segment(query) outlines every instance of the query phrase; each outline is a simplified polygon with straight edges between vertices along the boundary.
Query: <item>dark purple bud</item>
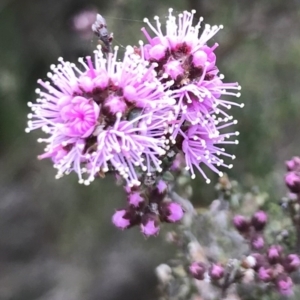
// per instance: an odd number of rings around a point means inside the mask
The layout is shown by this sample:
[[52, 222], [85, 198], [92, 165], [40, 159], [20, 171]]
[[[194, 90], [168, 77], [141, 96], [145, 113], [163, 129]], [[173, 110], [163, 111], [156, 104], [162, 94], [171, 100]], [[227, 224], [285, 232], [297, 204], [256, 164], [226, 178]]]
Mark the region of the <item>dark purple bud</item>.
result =
[[263, 230], [266, 224], [268, 219], [267, 215], [264, 211], [260, 210], [255, 213], [252, 218], [251, 221], [252, 226], [254, 227], [256, 231], [260, 231]]
[[267, 251], [267, 256], [269, 263], [274, 264], [279, 263], [281, 261], [282, 247], [278, 245], [272, 245]]
[[259, 235], [255, 235], [251, 240], [251, 245], [253, 249], [258, 250], [262, 249], [263, 248], [265, 244], [263, 236]]
[[300, 173], [292, 171], [292, 172], [287, 173], [285, 176], [285, 182], [287, 186], [293, 194], [294, 193], [300, 193]]
[[206, 267], [204, 263], [202, 262], [194, 262], [190, 265], [189, 270], [191, 274], [195, 279], [202, 280], [204, 279], [204, 275], [206, 271]]
[[159, 208], [161, 218], [163, 221], [173, 223], [181, 220], [184, 214], [184, 212], [180, 204], [179, 204], [175, 202], [162, 202]]
[[286, 162], [286, 166], [288, 171], [300, 171], [300, 157], [293, 157], [291, 160], [287, 161]]
[[149, 196], [149, 201], [152, 203], [158, 203], [162, 202], [166, 195], [167, 191], [167, 185], [165, 181], [161, 180], [160, 179], [157, 185], [151, 192]]
[[276, 283], [275, 283], [279, 293], [282, 295], [287, 296], [291, 296], [293, 293], [293, 283], [292, 279], [288, 276], [284, 274], [283, 274], [277, 278]]
[[258, 275], [258, 277], [261, 281], [266, 282], [270, 282], [272, 280], [273, 276], [272, 268], [268, 266], [263, 266], [259, 268], [257, 273]]
[[240, 215], [235, 215], [233, 219], [233, 223], [236, 228], [240, 233], [244, 233], [248, 232], [250, 225], [249, 220], [247, 220], [244, 216]]
[[150, 213], [146, 213], [146, 214], [142, 216], [141, 225], [141, 231], [146, 237], [153, 236], [157, 236], [159, 232], [160, 229], [159, 224], [159, 220], [156, 214]]
[[211, 278], [211, 279], [216, 280], [217, 280], [221, 279], [224, 275], [224, 267], [222, 265], [218, 264], [214, 264], [210, 267], [209, 272], [209, 274]]
[[300, 265], [300, 259], [298, 255], [296, 254], [291, 254], [287, 256], [284, 263], [284, 269], [289, 273], [293, 272], [299, 269]]

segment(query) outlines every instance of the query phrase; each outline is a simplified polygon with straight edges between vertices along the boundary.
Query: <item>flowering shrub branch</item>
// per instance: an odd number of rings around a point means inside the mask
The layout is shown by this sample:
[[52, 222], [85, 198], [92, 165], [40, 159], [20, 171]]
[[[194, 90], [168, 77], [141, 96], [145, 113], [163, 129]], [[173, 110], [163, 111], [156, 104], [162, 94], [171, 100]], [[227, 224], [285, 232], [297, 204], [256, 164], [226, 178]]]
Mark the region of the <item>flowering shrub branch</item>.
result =
[[[185, 11], [175, 17], [171, 8], [164, 28], [157, 17], [153, 17], [155, 25], [145, 18], [146, 27], [141, 29], [147, 42], [140, 41], [138, 46], [128, 46], [122, 59], [118, 58], [118, 47], [112, 47], [113, 35], [109, 33], [104, 18], [99, 14], [92, 28], [101, 43], [92, 55], [77, 59], [79, 64], [67, 62], [61, 57], [57, 65], [52, 65], [48, 74], [49, 81], [38, 79], [37, 101], [27, 103], [31, 110], [26, 131], [41, 129], [45, 135], [37, 141], [47, 144], [39, 159], [50, 158], [57, 171], [56, 179], [71, 173], [77, 173], [79, 183], [89, 185], [97, 179], [111, 174], [123, 185], [127, 202], [123, 208], [116, 210], [112, 217], [112, 223], [121, 230], [137, 226], [145, 237], [157, 236], [163, 223], [179, 223], [177, 232], [170, 232], [167, 239], [178, 247], [178, 256], [170, 266], [165, 264], [157, 268], [163, 299], [197, 299], [198, 294], [205, 299], [228, 298], [230, 294], [239, 296], [239, 286], [254, 284], [256, 289], [260, 287], [274, 289], [284, 296], [291, 296], [293, 284], [292, 275], [300, 265], [300, 158], [295, 158], [287, 162], [286, 184], [290, 192], [285, 202], [297, 233], [296, 253], [289, 253], [286, 247], [269, 241], [265, 232], [268, 219], [266, 212], [258, 207], [250, 218], [243, 215], [230, 215], [230, 201], [236, 194], [236, 183], [230, 181], [221, 169], [233, 167], [227, 161], [236, 158], [223, 147], [238, 143], [235, 137], [240, 133], [230, 128], [238, 122], [230, 114], [230, 108], [234, 106], [243, 107], [243, 104], [232, 101], [229, 97], [240, 97], [240, 85], [236, 82], [229, 83], [224, 81], [224, 75], [219, 73], [215, 51], [219, 44], [209, 42], [223, 26], [203, 25], [202, 17], [194, 26], [194, 11]], [[214, 201], [209, 212], [198, 213], [188, 199], [191, 195], [190, 180], [200, 173], [206, 182], [210, 184], [204, 165], [220, 176], [218, 187], [219, 199]], [[177, 187], [186, 188], [187, 198], [175, 192]], [[227, 221], [232, 217], [236, 232]], [[225, 254], [230, 248], [231, 252], [230, 258]]]

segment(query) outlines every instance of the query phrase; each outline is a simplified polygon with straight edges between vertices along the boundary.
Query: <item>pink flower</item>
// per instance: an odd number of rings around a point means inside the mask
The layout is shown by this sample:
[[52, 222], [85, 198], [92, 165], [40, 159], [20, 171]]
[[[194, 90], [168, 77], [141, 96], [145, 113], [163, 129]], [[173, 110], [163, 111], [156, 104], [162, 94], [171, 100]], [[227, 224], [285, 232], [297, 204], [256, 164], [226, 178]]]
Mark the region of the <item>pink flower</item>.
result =
[[[158, 17], [154, 18], [156, 22], [156, 26], [152, 25], [147, 18], [144, 21], [155, 35], [152, 39], [146, 28], [141, 28], [148, 42], [141, 50], [145, 58], [158, 63], [158, 71], [165, 74], [170, 78], [174, 80], [173, 89], [173, 95], [177, 102], [175, 111], [179, 126], [188, 120], [192, 125], [201, 124], [203, 127], [207, 121], [214, 123], [213, 114], [220, 113], [223, 117], [228, 118], [229, 116], [224, 109], [229, 109], [231, 105], [244, 106], [221, 98], [225, 95], [229, 95], [239, 97], [240, 86], [236, 83], [223, 83], [223, 75], [218, 75], [219, 72], [216, 66], [216, 56], [214, 52], [218, 45], [217, 43], [210, 47], [206, 43], [224, 26], [211, 26], [206, 24], [200, 35], [201, 23], [203, 19], [201, 18], [197, 24], [193, 27], [193, 19], [195, 11], [189, 12], [185, 11], [176, 17], [172, 15], [173, 9], [169, 9], [169, 16], [166, 22], [166, 27], [165, 32], [162, 31], [160, 22]], [[177, 134], [174, 126], [175, 131], [172, 136], [175, 141]]]
[[209, 128], [198, 125], [190, 126], [186, 132], [180, 129], [180, 133], [183, 139], [182, 144], [177, 146], [180, 147], [180, 145], [185, 156], [186, 169], [190, 171], [192, 180], [196, 177], [195, 172], [195, 167], [199, 171], [206, 180], [207, 183], [210, 183], [210, 181], [202, 169], [200, 165], [202, 163], [209, 167], [212, 171], [216, 172], [219, 176], [223, 176], [223, 173], [217, 168], [221, 166], [228, 168], [232, 168], [232, 165], [227, 165], [221, 157], [229, 157], [234, 160], [235, 156], [227, 153], [225, 151], [221, 146], [225, 144], [237, 144], [239, 141], [225, 141], [232, 136], [238, 135], [238, 132], [222, 134], [219, 133], [219, 130], [230, 125], [231, 124], [225, 124], [224, 126], [214, 127]]
[[27, 132], [40, 128], [49, 136], [38, 141], [47, 143], [44, 154], [40, 158], [50, 157], [55, 162], [55, 166], [58, 170], [57, 178], [74, 171], [78, 174], [79, 182], [88, 185], [101, 173], [112, 171], [116, 172], [124, 178], [129, 186], [140, 185], [140, 172], [161, 171], [161, 158], [166, 152], [167, 148], [165, 135], [169, 128], [168, 122], [175, 116], [172, 112], [175, 101], [167, 90], [172, 83], [167, 81], [161, 82], [154, 69], [156, 65], [151, 65], [135, 54], [133, 49], [128, 47], [122, 62], [116, 60], [117, 50], [106, 59], [100, 49], [95, 51], [94, 62], [90, 56], [79, 60], [83, 67], [83, 72], [74, 64], [59, 59], [60, 64], [51, 67], [52, 71], [48, 76], [52, 82], [38, 81], [44, 90], [36, 90], [40, 97], [36, 103], [28, 103], [32, 110], [28, 124]]
[[79, 137], [84, 138], [90, 136], [94, 130], [96, 125], [99, 114], [99, 106], [93, 101], [80, 96], [76, 96], [70, 99], [69, 103], [60, 104], [60, 113], [62, 126], [61, 127], [62, 133], [67, 136], [74, 137]]

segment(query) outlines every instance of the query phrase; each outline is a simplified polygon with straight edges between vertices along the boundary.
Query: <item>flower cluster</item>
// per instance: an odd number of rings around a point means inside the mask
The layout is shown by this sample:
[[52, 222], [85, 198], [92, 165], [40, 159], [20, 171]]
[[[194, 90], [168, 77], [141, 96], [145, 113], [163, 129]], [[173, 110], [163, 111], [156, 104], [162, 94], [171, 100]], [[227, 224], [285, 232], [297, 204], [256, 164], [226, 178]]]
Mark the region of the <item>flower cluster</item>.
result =
[[219, 166], [231, 168], [232, 164], [226, 165], [221, 157], [226, 156], [234, 159], [235, 157], [226, 153], [222, 145], [239, 143], [235, 141], [227, 141], [232, 135], [238, 135], [238, 132], [220, 134], [220, 130], [236, 123], [227, 111], [233, 105], [243, 107], [243, 105], [224, 99], [227, 95], [239, 97], [241, 87], [236, 83], [223, 83], [224, 76], [220, 74], [216, 64], [216, 56], [214, 52], [218, 45], [208, 46], [207, 42], [224, 26], [205, 26], [201, 34], [199, 32], [201, 27], [202, 17], [195, 27], [193, 21], [195, 11], [189, 12], [185, 11], [176, 17], [172, 15], [172, 9], [169, 9], [169, 14], [166, 24], [166, 32], [162, 33], [160, 19], [155, 16], [156, 27], [151, 24], [148, 19], [144, 20], [156, 36], [151, 37], [146, 28], [141, 28], [148, 42], [145, 46], [141, 41], [141, 51], [146, 60], [157, 63], [156, 72], [161, 76], [174, 81], [170, 88], [176, 103], [174, 110], [175, 117], [170, 132], [171, 142], [177, 146], [178, 150], [184, 152], [186, 167], [195, 179], [194, 169], [198, 169], [208, 183], [210, 182], [199, 164], [204, 164], [222, 177], [222, 172], [218, 171]]
[[57, 178], [74, 171], [78, 174], [79, 182], [88, 185], [99, 174], [103, 174], [109, 171], [115, 171], [122, 176], [130, 186], [140, 184], [138, 171], [149, 172], [160, 171], [160, 159], [166, 152], [165, 134], [168, 128], [169, 113], [168, 108], [174, 104], [174, 99], [170, 98], [167, 90], [169, 83], [162, 83], [157, 77], [153, 65], [148, 68], [148, 63], [142, 60], [133, 53], [133, 48], [128, 47], [123, 62], [116, 62], [117, 48], [114, 54], [105, 59], [100, 49], [95, 51], [94, 63], [90, 56], [79, 60], [83, 67], [83, 72], [74, 64], [59, 59], [60, 64], [51, 67], [53, 73], [47, 73], [52, 82], [38, 81], [44, 90], [36, 89], [40, 97], [36, 103], [28, 103], [33, 112], [27, 116], [31, 119], [28, 123], [27, 132], [40, 127], [49, 137], [38, 140], [46, 143], [45, 153], [38, 158], [50, 157], [58, 171]]
[[[257, 251], [243, 260], [241, 266], [246, 269], [250, 269], [254, 271], [256, 276], [256, 280], [259, 282], [267, 283], [276, 287], [280, 294], [285, 295], [291, 295], [292, 293], [293, 282], [289, 274], [299, 269], [300, 265], [300, 257], [296, 254], [285, 254], [282, 246], [278, 245], [266, 245], [262, 233], [267, 221], [267, 214], [263, 211], [258, 211], [253, 216], [251, 220], [239, 215], [238, 215], [233, 218], [233, 222], [237, 230], [243, 235], [245, 239], [249, 241], [251, 250]], [[244, 271], [245, 275], [248, 272]]]
[[138, 187], [126, 188], [127, 196], [127, 208], [121, 210], [117, 210], [113, 216], [112, 221], [115, 226], [121, 229], [126, 229], [136, 225], [140, 225], [141, 231], [146, 237], [158, 235], [160, 229], [159, 224], [162, 222], [174, 223], [180, 221], [182, 218], [184, 213], [182, 207], [177, 203], [172, 201], [166, 197], [167, 193], [167, 184], [162, 180], [160, 180], [157, 185], [150, 190], [141, 191]]
[[264, 211], [260, 210], [261, 211], [258, 211], [249, 219], [241, 215], [236, 215], [233, 219], [233, 223], [235, 227], [244, 238], [249, 241], [250, 245], [253, 250], [259, 250], [263, 248], [265, 244], [264, 238], [263, 235], [263, 229], [264, 229], [267, 222], [267, 215]]
[[294, 157], [294, 158], [286, 162], [287, 171], [288, 171], [286, 175], [285, 176], [285, 182], [291, 193], [298, 194], [300, 194], [300, 157]]
[[[145, 235], [155, 235], [158, 231], [158, 214], [161, 221], [174, 222], [180, 217], [170, 217], [174, 211], [181, 211], [174, 202], [162, 202], [154, 209], [157, 200], [149, 197], [164, 173], [170, 170], [177, 153], [184, 157], [184, 165], [194, 179], [198, 170], [209, 184], [210, 181], [202, 168], [203, 164], [222, 177], [219, 167], [231, 168], [232, 164], [225, 163], [224, 158], [236, 158], [225, 151], [224, 144], [238, 144], [238, 140], [230, 140], [239, 132], [230, 132], [228, 127], [237, 123], [228, 113], [231, 105], [244, 106], [227, 100], [226, 95], [240, 97], [240, 86], [236, 83], [224, 83], [216, 64], [216, 56], [214, 52], [218, 45], [208, 46], [207, 42], [222, 26], [205, 26], [203, 32], [199, 34], [202, 18], [196, 26], [192, 25], [194, 12], [184, 12], [176, 19], [170, 10], [165, 35], [161, 30], [161, 24], [156, 16], [157, 28], [153, 27], [149, 21], [145, 20], [156, 36], [152, 39], [146, 29], [141, 29], [149, 41], [147, 45], [140, 42], [140, 48], [128, 46], [122, 61], [118, 60], [118, 46], [112, 53], [111, 40], [104, 18], [99, 15], [92, 27], [104, 46], [97, 49], [92, 57], [79, 58], [79, 66], [59, 58], [59, 64], [51, 66], [51, 71], [47, 75], [50, 81], [38, 80], [40, 87], [35, 91], [39, 96], [35, 103], [29, 102], [32, 111], [29, 115], [27, 132], [40, 128], [47, 136], [37, 140], [46, 144], [43, 154], [38, 158], [51, 158], [57, 171], [57, 179], [72, 172], [78, 173], [79, 182], [88, 185], [97, 177], [103, 177], [108, 172], [123, 178], [128, 189], [129, 208], [116, 212], [112, 220], [119, 228], [127, 228], [139, 223]], [[144, 179], [153, 176], [155, 179], [152, 185], [146, 184]]]
[[206, 264], [202, 262], [193, 262], [189, 267], [190, 274], [196, 279], [198, 280], [217, 281], [223, 279], [224, 275], [224, 267], [222, 264], [214, 263], [210, 264]]

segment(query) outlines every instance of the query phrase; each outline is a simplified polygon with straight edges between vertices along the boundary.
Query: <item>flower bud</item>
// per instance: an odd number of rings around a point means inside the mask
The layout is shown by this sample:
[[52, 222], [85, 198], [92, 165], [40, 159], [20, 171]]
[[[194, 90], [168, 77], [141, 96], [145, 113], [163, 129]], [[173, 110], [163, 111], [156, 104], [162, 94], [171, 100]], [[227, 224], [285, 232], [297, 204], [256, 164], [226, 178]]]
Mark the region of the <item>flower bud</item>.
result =
[[251, 220], [251, 225], [256, 229], [254, 230], [259, 231], [263, 230], [267, 222], [268, 216], [267, 218], [267, 214], [264, 211], [260, 210], [261, 211], [257, 211], [253, 216]]
[[168, 187], [167, 183], [163, 180], [159, 180], [156, 187], [158, 191], [158, 193], [162, 194], [166, 192]]
[[293, 157], [291, 160], [287, 161], [286, 162], [286, 166], [288, 171], [300, 171], [300, 157]]
[[125, 229], [129, 227], [130, 227], [131, 223], [131, 219], [132, 217], [130, 212], [125, 210], [117, 210], [112, 217], [112, 221], [115, 226], [121, 229]]
[[258, 253], [254, 253], [250, 255], [255, 258], [255, 262], [256, 261], [254, 266], [253, 267], [254, 270], [257, 271], [259, 270], [259, 268], [265, 265], [266, 265], [267, 261], [266, 263], [266, 259], [263, 254]]
[[159, 221], [157, 215], [152, 213], [146, 213], [146, 214], [142, 216], [141, 225], [141, 231], [146, 237], [153, 236], [157, 236], [159, 232], [160, 228], [159, 227]]
[[134, 193], [129, 194], [127, 199], [129, 204], [136, 208], [141, 207], [144, 202], [144, 198], [141, 197], [140, 193], [136, 192], [132, 192]]
[[292, 287], [293, 289], [293, 284], [292, 279], [288, 276], [283, 274], [277, 278], [276, 283], [275, 283], [278, 290], [278, 291], [281, 295], [288, 296], [292, 295], [293, 292]]
[[235, 215], [233, 219], [233, 223], [236, 228], [240, 233], [244, 233], [248, 232], [250, 226], [249, 222], [244, 216], [240, 215]]
[[259, 268], [258, 273], [258, 277], [261, 281], [266, 282], [270, 282], [272, 279], [273, 275], [272, 270], [273, 269], [269, 267], [265, 267], [263, 266]]
[[267, 252], [267, 256], [269, 263], [274, 264], [279, 263], [281, 259], [282, 249], [282, 247], [278, 245], [272, 245], [268, 250]]
[[296, 254], [291, 254], [287, 256], [284, 263], [284, 269], [289, 273], [296, 271], [300, 266], [300, 259], [298, 255]]
[[254, 236], [251, 240], [251, 245], [253, 249], [258, 250], [262, 249], [263, 248], [265, 243], [264, 240], [263, 236], [259, 235]]
[[190, 265], [189, 270], [191, 274], [195, 279], [202, 280], [204, 279], [204, 275], [206, 271], [206, 265], [202, 262], [194, 262]]
[[173, 223], [181, 220], [184, 214], [183, 210], [180, 204], [179, 204], [175, 202], [163, 202], [160, 206], [159, 208], [161, 219], [166, 222], [170, 222]]
[[217, 280], [221, 279], [224, 275], [224, 267], [222, 265], [218, 264], [213, 264], [209, 270], [209, 275], [213, 280]]
[[292, 172], [287, 173], [285, 177], [285, 182], [287, 186], [293, 194], [294, 193], [300, 193], [300, 172], [296, 172], [292, 171]]
[[153, 46], [149, 51], [149, 54], [151, 58], [156, 60], [157, 61], [158, 61], [165, 57], [166, 49], [164, 46], [158, 44], [158, 45]]

